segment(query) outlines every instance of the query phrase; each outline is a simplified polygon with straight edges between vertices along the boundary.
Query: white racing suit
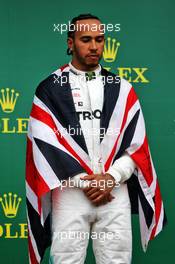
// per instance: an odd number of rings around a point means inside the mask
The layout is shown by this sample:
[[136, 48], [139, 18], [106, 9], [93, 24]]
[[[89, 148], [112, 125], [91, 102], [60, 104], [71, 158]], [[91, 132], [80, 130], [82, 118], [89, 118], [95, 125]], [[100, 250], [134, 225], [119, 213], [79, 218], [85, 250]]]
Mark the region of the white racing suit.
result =
[[[83, 173], [77, 175], [72, 178], [76, 184], [74, 187], [68, 186], [56, 188], [52, 192], [52, 241], [50, 253], [52, 263], [57, 264], [82, 264], [85, 262], [86, 254], [89, 238], [92, 238], [93, 250], [97, 264], [127, 264], [131, 263], [132, 251], [131, 209], [127, 186], [124, 182], [131, 176], [135, 169], [135, 164], [126, 152], [122, 157], [115, 161], [108, 171], [120, 185], [119, 187], [114, 187], [111, 194], [116, 198], [104, 205], [94, 206], [85, 195], [80, 187], [86, 186], [86, 182], [85, 184], [79, 177], [87, 174]], [[81, 126], [92, 164], [93, 172], [96, 174], [102, 172], [101, 163], [99, 127], [100, 129], [100, 115], [102, 110], [104, 86], [100, 73], [101, 69], [100, 65], [95, 71], [96, 78], [87, 82], [85, 76], [85, 72], [78, 70], [70, 63], [70, 83], [76, 111], [78, 115]]]

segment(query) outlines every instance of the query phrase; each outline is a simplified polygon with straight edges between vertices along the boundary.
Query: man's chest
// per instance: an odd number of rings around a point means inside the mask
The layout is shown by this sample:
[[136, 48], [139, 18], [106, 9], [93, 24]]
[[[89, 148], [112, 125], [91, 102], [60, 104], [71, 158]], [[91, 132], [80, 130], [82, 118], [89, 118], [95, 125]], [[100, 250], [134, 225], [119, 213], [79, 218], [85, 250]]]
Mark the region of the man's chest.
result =
[[72, 78], [70, 82], [71, 91], [76, 111], [78, 115], [79, 119], [88, 120], [96, 119], [100, 119], [103, 105], [104, 95], [104, 89], [103, 84], [100, 79], [97, 79], [86, 82], [82, 82], [77, 79], [72, 77]]

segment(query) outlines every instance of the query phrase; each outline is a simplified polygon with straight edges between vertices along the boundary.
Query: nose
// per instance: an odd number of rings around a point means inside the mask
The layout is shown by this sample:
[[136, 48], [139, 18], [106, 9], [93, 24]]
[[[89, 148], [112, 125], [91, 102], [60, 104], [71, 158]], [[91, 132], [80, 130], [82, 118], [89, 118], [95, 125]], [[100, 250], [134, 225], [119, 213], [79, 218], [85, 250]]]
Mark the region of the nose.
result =
[[90, 44], [90, 50], [97, 50], [97, 47], [96, 42], [93, 38]]

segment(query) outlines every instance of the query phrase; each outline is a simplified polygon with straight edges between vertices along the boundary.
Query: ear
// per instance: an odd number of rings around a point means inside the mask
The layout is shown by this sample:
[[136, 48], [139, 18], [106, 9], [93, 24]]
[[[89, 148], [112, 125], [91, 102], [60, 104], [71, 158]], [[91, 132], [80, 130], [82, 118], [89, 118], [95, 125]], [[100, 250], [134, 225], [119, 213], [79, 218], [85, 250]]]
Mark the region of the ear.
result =
[[67, 44], [69, 49], [72, 50], [73, 50], [73, 39], [69, 37], [67, 40]]

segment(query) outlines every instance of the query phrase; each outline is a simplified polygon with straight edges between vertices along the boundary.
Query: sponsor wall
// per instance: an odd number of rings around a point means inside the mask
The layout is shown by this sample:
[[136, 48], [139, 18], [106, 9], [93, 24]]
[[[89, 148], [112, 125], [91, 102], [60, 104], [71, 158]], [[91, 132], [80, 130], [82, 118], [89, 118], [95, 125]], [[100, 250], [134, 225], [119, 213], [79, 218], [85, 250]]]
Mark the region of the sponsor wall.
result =
[[[171, 0], [163, 1], [108, 1], [94, 1], [83, 2], [79, 0], [63, 2], [59, 1], [7, 1], [2, 0], [0, 11], [0, 26], [1, 38], [0, 61], [0, 148], [1, 165], [0, 175], [1, 179], [0, 190], [0, 263], [16, 264], [28, 263], [27, 248], [27, 230], [25, 204], [25, 155], [27, 124], [34, 93], [38, 83], [62, 65], [70, 61], [71, 57], [66, 56], [66, 32], [61, 32], [60, 24], [68, 24], [72, 17], [89, 12], [100, 17], [105, 24], [111, 24], [106, 32], [106, 43], [101, 64], [106, 68], [126, 79], [132, 83], [140, 99], [143, 110], [152, 154], [161, 187], [164, 202], [169, 222], [164, 232], [159, 235], [150, 245], [146, 254], [142, 253], [140, 238], [138, 220], [137, 216], [133, 216], [133, 264], [163, 264], [165, 261], [169, 263], [174, 260], [175, 254], [173, 248], [175, 230], [174, 226], [175, 212], [174, 200], [175, 170], [174, 154], [175, 138], [175, 109], [174, 105], [175, 95], [173, 84], [174, 78], [174, 60], [175, 56], [173, 52], [175, 44], [174, 29], [175, 20], [173, 11], [175, 7], [175, 3]], [[86, 263], [95, 263], [90, 243], [88, 250]], [[43, 263], [48, 263], [49, 249], [45, 256]], [[63, 26], [63, 30], [67, 27]]]

